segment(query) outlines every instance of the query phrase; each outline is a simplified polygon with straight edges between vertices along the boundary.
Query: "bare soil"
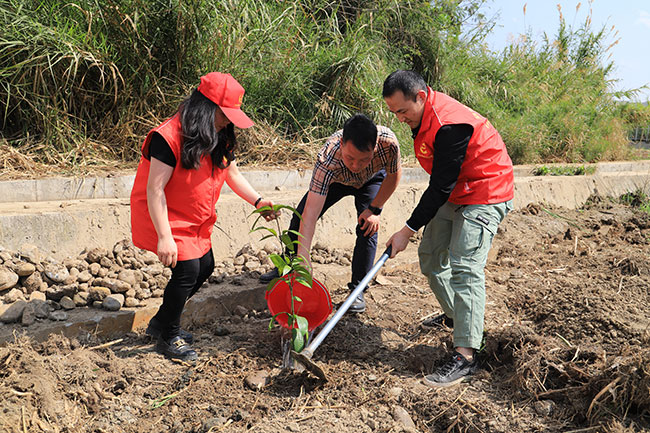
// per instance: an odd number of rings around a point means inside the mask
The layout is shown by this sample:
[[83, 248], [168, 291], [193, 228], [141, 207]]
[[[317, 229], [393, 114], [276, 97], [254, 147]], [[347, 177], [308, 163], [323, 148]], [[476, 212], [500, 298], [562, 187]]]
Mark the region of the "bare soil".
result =
[[[329, 381], [323, 382], [307, 374], [281, 370], [281, 330], [267, 331], [268, 312], [251, 312], [245, 316], [215, 317], [213, 324], [193, 329], [200, 358], [195, 365], [172, 362], [153, 351], [152, 343], [147, 336], [133, 333], [117, 344], [96, 348], [105, 342], [88, 334], [72, 340], [56, 336], [41, 344], [23, 338], [0, 348], [0, 432], [40, 432], [333, 432], [348, 433], [417, 431], [424, 432], [650, 432], [650, 217], [645, 212], [595, 197], [585, 209], [575, 211], [534, 205], [509, 215], [500, 228], [487, 269], [486, 348], [480, 353], [482, 368], [470, 381], [438, 391], [424, 386], [420, 380], [445, 358], [451, 346], [451, 330], [421, 331], [420, 320], [440, 310], [416, 264], [414, 244], [409, 247], [410, 260], [386, 264], [380, 284], [373, 284], [368, 295], [368, 310], [362, 315], [346, 315], [316, 352], [315, 359], [326, 371]], [[268, 383], [259, 390], [246, 386], [245, 379], [256, 372], [268, 375]], [[344, 301], [347, 290], [330, 287], [336, 305]], [[402, 407], [415, 424], [396, 416]]]

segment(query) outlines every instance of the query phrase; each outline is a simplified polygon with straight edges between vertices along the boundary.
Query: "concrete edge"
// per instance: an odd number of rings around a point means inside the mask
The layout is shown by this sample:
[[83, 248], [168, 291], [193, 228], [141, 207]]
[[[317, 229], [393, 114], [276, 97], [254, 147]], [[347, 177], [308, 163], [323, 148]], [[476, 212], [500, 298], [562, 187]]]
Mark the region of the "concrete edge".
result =
[[[0, 203], [31, 202], [63, 200], [129, 198], [135, 174], [121, 176], [76, 178], [58, 177], [30, 180], [16, 180], [0, 182]], [[254, 188], [261, 192], [303, 189], [307, 188], [311, 178], [312, 170], [275, 170], [271, 171], [242, 169], [244, 175]], [[549, 167], [556, 166], [597, 166], [597, 173], [632, 172], [650, 174], [650, 161], [623, 161], [592, 164], [542, 164]], [[402, 183], [428, 183], [428, 175], [419, 167], [403, 167]], [[515, 178], [531, 176], [538, 165], [521, 165], [515, 167]], [[222, 194], [228, 194], [233, 193], [228, 186], [224, 185]]]

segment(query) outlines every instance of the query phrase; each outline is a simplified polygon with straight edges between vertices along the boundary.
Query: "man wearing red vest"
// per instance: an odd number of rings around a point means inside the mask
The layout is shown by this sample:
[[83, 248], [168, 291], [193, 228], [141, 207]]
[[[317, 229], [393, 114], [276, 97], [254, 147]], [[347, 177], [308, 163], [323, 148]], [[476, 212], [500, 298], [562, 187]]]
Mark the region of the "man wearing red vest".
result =
[[400, 121], [407, 124], [412, 130], [415, 154], [420, 164], [430, 175], [429, 185], [403, 228], [392, 235], [386, 245], [392, 245], [392, 256], [405, 249], [411, 237], [422, 227], [426, 225], [418, 251], [420, 266], [444, 312], [424, 322], [423, 327], [452, 326], [455, 351], [448, 361], [423, 380], [428, 386], [445, 387], [458, 383], [476, 371], [478, 365], [475, 353], [482, 345], [485, 302], [485, 282], [484, 269], [491, 244], [499, 224], [511, 209], [514, 192], [513, 166], [501, 137], [489, 121], [470, 108], [442, 93], [433, 91], [419, 74], [412, 71], [398, 70], [389, 75], [383, 84], [383, 97], [388, 107]]

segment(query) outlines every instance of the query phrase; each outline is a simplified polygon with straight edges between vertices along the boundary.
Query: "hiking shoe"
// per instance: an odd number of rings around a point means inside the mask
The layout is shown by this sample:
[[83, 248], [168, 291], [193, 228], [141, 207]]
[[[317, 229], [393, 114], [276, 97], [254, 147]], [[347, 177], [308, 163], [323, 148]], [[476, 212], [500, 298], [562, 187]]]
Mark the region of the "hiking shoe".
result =
[[431, 387], [448, 387], [459, 383], [473, 374], [474, 374], [478, 367], [477, 358], [475, 353], [472, 361], [468, 361], [464, 356], [455, 351], [451, 358], [436, 371], [432, 374], [425, 376], [424, 381], [425, 384]]
[[179, 336], [175, 336], [170, 339], [166, 340], [160, 337], [156, 345], [156, 350], [161, 353], [170, 358], [178, 359], [184, 361], [192, 361], [197, 359], [198, 355], [189, 345], [186, 341]]
[[425, 319], [421, 324], [422, 329], [433, 329], [446, 327], [449, 328], [453, 328], [453, 319], [448, 317], [444, 313]]
[[[163, 325], [154, 317], [150, 320], [145, 332], [145, 334], [157, 339], [162, 336], [162, 331]], [[179, 336], [189, 344], [191, 344], [194, 342], [193, 335], [189, 332], [180, 328]]]
[[348, 310], [349, 311], [355, 313], [361, 313], [365, 312], [366, 308], [366, 303], [363, 292], [361, 292], [350, 306]]
[[262, 283], [268, 284], [271, 281], [276, 278], [279, 278], [279, 273], [276, 267], [270, 271], [266, 273], [260, 275], [259, 280]]

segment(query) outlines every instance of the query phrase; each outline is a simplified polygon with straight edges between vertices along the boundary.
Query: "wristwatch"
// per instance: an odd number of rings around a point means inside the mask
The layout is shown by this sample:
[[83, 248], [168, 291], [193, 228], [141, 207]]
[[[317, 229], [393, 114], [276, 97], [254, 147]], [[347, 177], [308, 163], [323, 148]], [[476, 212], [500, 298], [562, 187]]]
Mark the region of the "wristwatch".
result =
[[380, 215], [382, 211], [382, 208], [375, 207], [371, 205], [369, 205], [368, 208], [374, 215]]

